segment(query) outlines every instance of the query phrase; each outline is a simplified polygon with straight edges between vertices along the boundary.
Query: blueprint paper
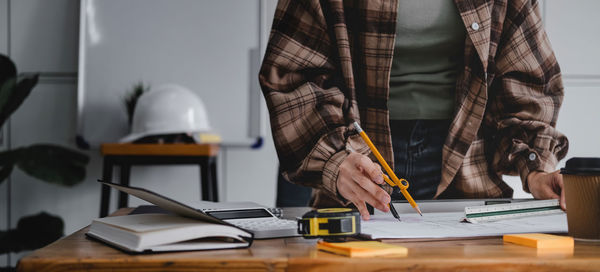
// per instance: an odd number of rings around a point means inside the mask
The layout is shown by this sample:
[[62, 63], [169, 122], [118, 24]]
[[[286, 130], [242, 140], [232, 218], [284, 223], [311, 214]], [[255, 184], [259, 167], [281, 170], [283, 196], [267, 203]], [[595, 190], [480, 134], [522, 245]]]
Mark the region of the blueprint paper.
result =
[[565, 213], [504, 220], [492, 222], [480, 223], [474, 224], [461, 221], [464, 217], [464, 212], [443, 212], [439, 213], [424, 213], [422, 217], [416, 213], [404, 213], [400, 214], [401, 221], [396, 220], [390, 213], [377, 213], [371, 216], [371, 220], [361, 220], [361, 233], [368, 236], [372, 239], [401, 238], [442, 238], [465, 237], [500, 236], [504, 234], [517, 233], [568, 233], [567, 222]]

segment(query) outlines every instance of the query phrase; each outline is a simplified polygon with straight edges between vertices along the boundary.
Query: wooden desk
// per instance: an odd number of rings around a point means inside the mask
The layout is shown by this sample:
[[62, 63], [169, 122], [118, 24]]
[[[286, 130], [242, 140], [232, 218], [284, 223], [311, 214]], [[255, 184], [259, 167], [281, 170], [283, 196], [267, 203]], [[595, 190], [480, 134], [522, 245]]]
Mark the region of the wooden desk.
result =
[[[218, 201], [218, 194], [216, 174], [216, 159], [219, 149], [219, 145], [215, 144], [142, 144], [120, 143], [106, 143], [101, 145], [101, 153], [104, 157], [103, 164], [103, 180], [111, 180], [114, 166], [120, 166], [120, 178], [117, 183], [129, 186], [130, 169], [132, 165], [162, 165], [185, 164], [196, 164], [200, 166], [200, 177], [202, 200], [213, 201]], [[102, 185], [101, 194], [100, 217], [104, 217], [109, 214], [110, 189], [107, 185]], [[118, 208], [128, 207], [128, 194], [121, 192], [119, 194]]]
[[[379, 258], [348, 258], [315, 250], [315, 240], [306, 240], [302, 238], [294, 238], [263, 240], [256, 240], [250, 248], [246, 249], [203, 251], [141, 255], [129, 255], [85, 237], [86, 228], [32, 253], [20, 260], [17, 270], [22, 272], [31, 271], [329, 271], [397, 271], [401, 270], [420, 271], [528, 271], [600, 271], [600, 244], [576, 242], [574, 252], [539, 252], [535, 249], [511, 244], [503, 244], [501, 238], [493, 238], [469, 240], [397, 243], [409, 248], [407, 257]], [[130, 209], [121, 209], [117, 213], [126, 214]]]

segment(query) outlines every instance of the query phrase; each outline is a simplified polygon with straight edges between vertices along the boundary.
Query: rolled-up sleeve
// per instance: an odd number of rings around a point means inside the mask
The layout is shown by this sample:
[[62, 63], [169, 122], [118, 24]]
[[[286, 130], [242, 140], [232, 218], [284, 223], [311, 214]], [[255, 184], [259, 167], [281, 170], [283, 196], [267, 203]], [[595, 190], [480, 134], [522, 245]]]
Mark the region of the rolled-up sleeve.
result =
[[490, 97], [489, 114], [495, 127], [497, 147], [494, 154], [494, 165], [499, 173], [520, 175], [525, 192], [529, 192], [526, 178], [531, 171], [542, 171], [549, 172], [555, 170], [558, 161], [566, 155], [568, 148], [568, 139], [555, 128], [564, 93], [560, 69], [543, 26], [539, 11], [539, 4], [535, 1], [524, 1], [523, 5], [517, 6], [509, 4], [498, 50], [495, 60], [495, 78], [490, 89]]
[[279, 1], [265, 55], [259, 76], [259, 80], [269, 111], [273, 138], [284, 176], [292, 182], [324, 190], [335, 199], [339, 199], [336, 183], [340, 165], [351, 151], [368, 154], [368, 148], [355, 133], [348, 116], [348, 111], [357, 111], [355, 103], [344, 94], [344, 86], [340, 81], [333, 53], [335, 49], [329, 36], [326, 24], [319, 1]]

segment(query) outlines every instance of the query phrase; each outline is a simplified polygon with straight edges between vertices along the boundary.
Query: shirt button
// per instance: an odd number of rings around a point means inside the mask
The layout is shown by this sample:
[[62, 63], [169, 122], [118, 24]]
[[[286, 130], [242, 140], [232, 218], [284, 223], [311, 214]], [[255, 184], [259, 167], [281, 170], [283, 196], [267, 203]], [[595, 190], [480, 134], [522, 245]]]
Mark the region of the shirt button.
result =
[[473, 22], [475, 23], [472, 23], [471, 28], [476, 31], [480, 28], [479, 24], [477, 22]]
[[537, 157], [535, 153], [530, 153], [528, 158], [531, 162], [532, 161], [536, 160]]

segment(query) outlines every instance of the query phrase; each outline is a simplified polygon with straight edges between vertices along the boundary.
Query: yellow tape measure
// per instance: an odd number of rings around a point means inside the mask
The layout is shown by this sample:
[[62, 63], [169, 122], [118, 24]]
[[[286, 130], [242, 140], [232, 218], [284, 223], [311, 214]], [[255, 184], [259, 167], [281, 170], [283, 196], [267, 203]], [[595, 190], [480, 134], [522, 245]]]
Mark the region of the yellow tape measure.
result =
[[298, 220], [298, 233], [303, 235], [305, 238], [334, 237], [343, 237], [354, 236], [360, 234], [360, 212], [347, 208], [329, 208], [327, 209], [319, 209], [310, 211], [303, 215], [301, 219]]

